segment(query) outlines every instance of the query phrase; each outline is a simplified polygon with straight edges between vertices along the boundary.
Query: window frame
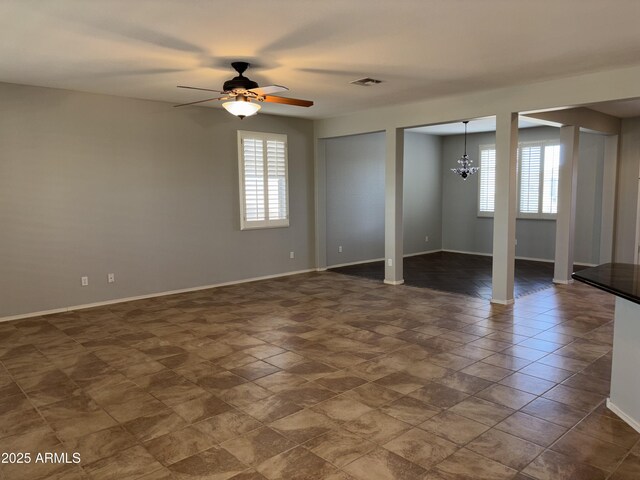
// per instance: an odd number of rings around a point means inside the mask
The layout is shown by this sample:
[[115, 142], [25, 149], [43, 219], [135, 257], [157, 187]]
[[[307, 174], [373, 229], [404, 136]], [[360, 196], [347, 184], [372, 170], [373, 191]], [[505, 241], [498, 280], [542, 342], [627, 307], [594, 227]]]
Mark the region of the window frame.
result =
[[[557, 213], [543, 213], [544, 175], [546, 147], [551, 146], [560, 146], [559, 140], [549, 139], [545, 140], [529, 141], [518, 142], [517, 159], [517, 169], [516, 173], [517, 177], [516, 194], [517, 203], [516, 218], [521, 219], [552, 220], [557, 220]], [[538, 181], [538, 212], [535, 213], [521, 212], [521, 197], [520, 199], [522, 179], [521, 171], [521, 146], [541, 146], [541, 152], [540, 173]], [[481, 211], [480, 208], [482, 168], [480, 168], [479, 172], [477, 203], [477, 217], [489, 218], [493, 218], [495, 211], [495, 201], [494, 204], [494, 211]], [[484, 144], [478, 146], [478, 158], [481, 159], [482, 155], [482, 150], [489, 149], [495, 150], [495, 144]]]
[[[288, 140], [286, 134], [282, 134], [237, 130], [238, 159], [239, 196], [240, 206], [240, 230], [248, 230], [290, 227], [289, 195], [288, 154]], [[246, 138], [260, 140], [263, 142], [263, 161], [264, 208], [265, 216], [265, 220], [246, 220], [245, 167], [243, 141]], [[279, 141], [284, 143], [285, 194], [286, 198], [285, 207], [285, 218], [279, 219], [269, 219], [268, 170], [268, 163], [266, 141]]]
[[[542, 140], [540, 141], [533, 141], [519, 142], [518, 147], [517, 192], [518, 205], [517, 212], [517, 218], [526, 219], [557, 220], [557, 213], [543, 213], [544, 175], [544, 171], [546, 160], [546, 147], [551, 146], [560, 146], [559, 141], [553, 140]], [[520, 171], [521, 159], [521, 146], [540, 146], [541, 151], [540, 155], [541, 157], [538, 184], [538, 210], [536, 213], [520, 212], [521, 198], [520, 199], [522, 176]]]

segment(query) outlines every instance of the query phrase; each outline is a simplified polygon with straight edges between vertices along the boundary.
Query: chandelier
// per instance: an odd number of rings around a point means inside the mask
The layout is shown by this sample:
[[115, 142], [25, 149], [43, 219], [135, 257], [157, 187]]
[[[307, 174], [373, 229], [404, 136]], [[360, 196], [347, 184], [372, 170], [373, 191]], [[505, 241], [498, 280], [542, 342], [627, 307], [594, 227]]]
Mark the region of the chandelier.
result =
[[451, 169], [451, 171], [461, 176], [465, 181], [468, 176], [474, 174], [479, 171], [479, 167], [471, 167], [473, 161], [468, 158], [467, 151], [467, 127], [468, 121], [463, 121], [465, 126], [464, 141], [464, 153], [462, 157], [457, 161], [460, 166], [456, 168]]

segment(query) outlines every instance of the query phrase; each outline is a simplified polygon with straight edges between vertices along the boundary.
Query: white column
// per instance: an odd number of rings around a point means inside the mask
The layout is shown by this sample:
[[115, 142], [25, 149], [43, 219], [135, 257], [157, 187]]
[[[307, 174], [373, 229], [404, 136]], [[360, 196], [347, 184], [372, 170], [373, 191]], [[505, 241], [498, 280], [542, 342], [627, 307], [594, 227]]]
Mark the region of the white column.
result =
[[518, 132], [518, 113], [507, 112], [496, 115], [496, 182], [494, 220], [493, 244], [492, 285], [492, 303], [505, 304], [512, 304], [514, 300], [515, 237], [516, 201], [516, 184]]
[[326, 169], [325, 140], [316, 138], [314, 170], [315, 178], [314, 184], [315, 190], [315, 266], [318, 271], [326, 270], [327, 266], [326, 243]]
[[385, 276], [384, 283], [395, 285], [404, 283], [403, 274], [403, 166], [404, 144], [404, 129], [391, 128], [386, 130], [385, 189]]
[[560, 159], [558, 189], [558, 209], [556, 223], [556, 237], [554, 275], [553, 282], [560, 284], [567, 284], [572, 282], [571, 275], [573, 271], [576, 199], [579, 138], [579, 127], [573, 126], [562, 126], [560, 130]]
[[599, 264], [612, 262], [613, 256], [615, 213], [616, 186], [618, 155], [618, 147], [619, 135], [609, 135], [605, 137], [604, 154], [602, 205], [601, 226], [600, 247]]

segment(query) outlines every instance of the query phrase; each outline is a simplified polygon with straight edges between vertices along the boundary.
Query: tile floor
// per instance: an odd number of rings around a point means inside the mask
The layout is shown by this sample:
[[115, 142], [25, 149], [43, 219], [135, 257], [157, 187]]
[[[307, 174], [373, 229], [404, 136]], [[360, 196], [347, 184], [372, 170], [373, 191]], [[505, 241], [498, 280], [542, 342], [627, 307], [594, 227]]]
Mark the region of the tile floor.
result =
[[391, 287], [326, 271], [0, 324], [0, 452], [81, 453], [80, 464], [0, 464], [0, 479], [88, 479], [381, 480], [528, 479], [549, 480], [640, 479], [640, 436], [604, 407], [610, 376], [613, 297], [583, 285], [550, 288], [522, 298], [512, 307], [493, 306], [484, 300], [406, 286]]

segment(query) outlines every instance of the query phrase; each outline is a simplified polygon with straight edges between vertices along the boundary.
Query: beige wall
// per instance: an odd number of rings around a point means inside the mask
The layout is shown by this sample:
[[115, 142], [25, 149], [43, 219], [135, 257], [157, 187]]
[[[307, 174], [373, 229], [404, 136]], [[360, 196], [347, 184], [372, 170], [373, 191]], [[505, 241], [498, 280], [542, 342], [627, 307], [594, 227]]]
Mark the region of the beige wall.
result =
[[[171, 104], [0, 83], [0, 318], [72, 306], [308, 269], [313, 268], [313, 125], [311, 121], [262, 114], [242, 121], [219, 109], [193, 108], [173, 109]], [[239, 230], [239, 213], [236, 133], [237, 129], [285, 133], [289, 140], [290, 228], [251, 231]], [[107, 273], [115, 273], [116, 283], [107, 284]], [[89, 276], [89, 286], [81, 287], [80, 276]], [[289, 259], [289, 251], [295, 251], [295, 259]]]

